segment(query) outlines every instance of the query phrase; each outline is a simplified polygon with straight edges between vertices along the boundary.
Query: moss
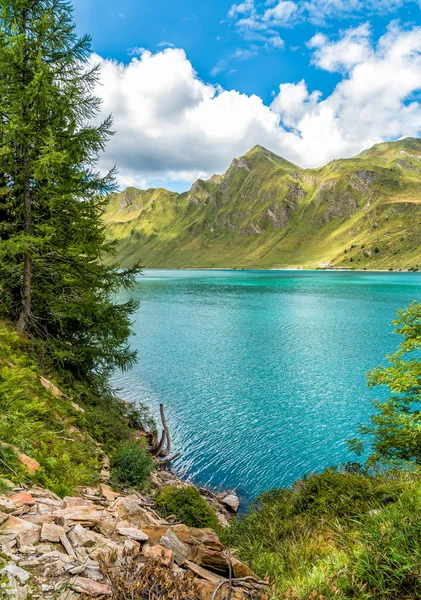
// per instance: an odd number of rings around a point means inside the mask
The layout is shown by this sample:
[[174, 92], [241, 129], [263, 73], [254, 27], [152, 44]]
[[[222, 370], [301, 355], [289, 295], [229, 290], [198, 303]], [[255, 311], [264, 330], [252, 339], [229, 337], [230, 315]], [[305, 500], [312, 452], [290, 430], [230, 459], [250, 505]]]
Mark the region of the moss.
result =
[[178, 520], [191, 527], [204, 528], [202, 527], [218, 528], [218, 522], [214, 511], [201, 496], [198, 490], [192, 486], [177, 488], [171, 486], [167, 486], [157, 495], [156, 502], [157, 510], [166, 516], [175, 515]]

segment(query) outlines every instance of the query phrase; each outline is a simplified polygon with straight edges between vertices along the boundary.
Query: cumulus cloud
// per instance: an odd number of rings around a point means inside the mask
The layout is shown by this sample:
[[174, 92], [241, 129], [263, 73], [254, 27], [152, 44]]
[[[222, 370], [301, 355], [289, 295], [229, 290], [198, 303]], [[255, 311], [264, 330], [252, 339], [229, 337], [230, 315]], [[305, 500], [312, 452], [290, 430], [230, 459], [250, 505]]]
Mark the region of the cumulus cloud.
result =
[[336, 41], [329, 41], [327, 37], [323, 34], [317, 34], [307, 43], [308, 47], [315, 50], [312, 63], [324, 70], [331, 72], [339, 71], [346, 71], [358, 64], [366, 60], [371, 56], [372, 52], [371, 42], [370, 38], [371, 34], [369, 24], [366, 23], [358, 27], [349, 29]]
[[225, 170], [233, 157], [242, 155], [258, 143], [303, 166], [319, 166], [334, 158], [353, 155], [379, 141], [417, 135], [421, 128], [421, 106], [416, 96], [421, 89], [421, 27], [403, 30], [393, 22], [384, 35], [375, 42], [371, 38], [368, 26], [349, 29], [335, 39], [318, 35], [309, 42], [315, 63], [320, 69], [342, 72], [342, 79], [329, 96], [324, 98], [318, 90], [309, 90], [305, 81], [281, 83], [271, 105], [266, 105], [260, 97], [241, 93], [204, 82], [198, 76], [183, 50], [170, 48], [154, 53], [144, 51], [127, 65], [96, 56], [92, 59], [101, 65], [101, 86], [97, 89], [103, 100], [102, 115], [113, 113], [117, 132], [101, 160], [101, 167], [105, 169], [116, 163], [120, 171], [122, 185], [131, 183], [144, 186], [158, 180], [189, 181]]

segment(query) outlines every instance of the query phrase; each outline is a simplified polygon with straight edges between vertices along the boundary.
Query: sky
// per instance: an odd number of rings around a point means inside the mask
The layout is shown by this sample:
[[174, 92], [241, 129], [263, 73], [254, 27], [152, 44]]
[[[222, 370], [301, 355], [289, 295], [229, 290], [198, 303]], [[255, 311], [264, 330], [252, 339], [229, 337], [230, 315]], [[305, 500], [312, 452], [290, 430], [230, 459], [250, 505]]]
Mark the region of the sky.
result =
[[118, 180], [121, 190], [130, 185], [141, 188], [162, 187], [181, 192], [189, 188], [194, 180], [225, 171], [232, 160], [259, 144], [303, 167], [318, 167], [335, 158], [350, 157], [379, 142], [420, 135], [421, 131], [421, 0], [237, 0], [73, 0], [77, 30], [92, 36], [92, 62], [101, 65], [101, 77], [96, 92], [103, 100], [100, 118], [112, 113], [116, 132], [99, 162], [104, 171], [116, 164], [119, 171]]

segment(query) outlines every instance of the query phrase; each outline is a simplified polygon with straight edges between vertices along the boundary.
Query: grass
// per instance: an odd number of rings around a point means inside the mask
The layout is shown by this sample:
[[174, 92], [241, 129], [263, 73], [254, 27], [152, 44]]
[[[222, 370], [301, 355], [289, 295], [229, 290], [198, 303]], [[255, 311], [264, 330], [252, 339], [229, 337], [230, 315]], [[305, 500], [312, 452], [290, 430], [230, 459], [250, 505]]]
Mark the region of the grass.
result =
[[[409, 269], [421, 264], [418, 241], [421, 230], [421, 213], [419, 209], [421, 182], [421, 140], [410, 139], [388, 144], [380, 144], [352, 159], [333, 161], [323, 168], [303, 170], [258, 146], [245, 155], [247, 169], [234, 161], [224, 176], [196, 182], [190, 192], [179, 195], [162, 189], [141, 191], [133, 188], [112, 196], [105, 217], [110, 238], [118, 240], [118, 261], [123, 267], [140, 260], [145, 267], [209, 267], [266, 268], [300, 266], [313, 268], [327, 262], [349, 269]], [[363, 171], [373, 172], [373, 179], [366, 185], [359, 175]], [[380, 251], [376, 254], [366, 251], [378, 246]]]
[[347, 600], [353, 598], [361, 600], [394, 600], [421, 597], [420, 561], [421, 557], [421, 481], [419, 472], [406, 473], [395, 470], [371, 475], [330, 469], [321, 474], [313, 475], [296, 483], [292, 489], [273, 490], [265, 494], [256, 501], [247, 515], [239, 518], [225, 534], [225, 542], [236, 548], [241, 559], [248, 561], [255, 572], [261, 577], [269, 576], [274, 583], [273, 600], [284, 598], [300, 600], [304, 598]]
[[150, 454], [145, 447], [140, 444], [139, 440], [128, 440], [122, 444], [117, 450], [113, 458], [112, 469], [112, 476], [124, 484], [127, 484], [134, 487], [141, 487], [145, 485], [150, 475], [154, 468], [155, 464]]
[[[27, 341], [16, 334], [6, 323], [0, 322], [0, 442], [13, 446], [38, 461], [42, 467], [31, 477], [18, 463], [14, 453], [7, 447], [0, 448], [0, 477], [31, 483], [40, 483], [62, 496], [72, 493], [78, 486], [91, 484], [97, 480], [101, 464], [101, 451], [113, 454], [116, 444], [128, 439], [133, 432], [128, 423], [127, 415], [129, 408], [116, 399], [108, 390], [102, 390], [88, 382], [69, 380], [65, 373], [49, 372], [40, 362], [42, 354]], [[45, 376], [65, 392], [67, 397], [56, 397], [42, 386], [40, 376]], [[72, 401], [84, 409], [83, 413], [76, 409]], [[136, 414], [130, 417], [141, 419], [144, 415]]]

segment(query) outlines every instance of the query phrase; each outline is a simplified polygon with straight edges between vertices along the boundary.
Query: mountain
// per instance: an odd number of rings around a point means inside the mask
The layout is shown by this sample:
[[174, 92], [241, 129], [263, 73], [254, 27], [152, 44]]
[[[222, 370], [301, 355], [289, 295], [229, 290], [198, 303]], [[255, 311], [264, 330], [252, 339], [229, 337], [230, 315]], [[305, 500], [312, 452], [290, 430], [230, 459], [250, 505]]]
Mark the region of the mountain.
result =
[[132, 187], [111, 196], [105, 216], [108, 237], [118, 240], [118, 260], [122, 266], [128, 266], [138, 260], [146, 267], [222, 267], [255, 268], [336, 266], [341, 268], [402, 269], [416, 269], [421, 266], [421, 139], [408, 138], [397, 142], [377, 144], [354, 158], [335, 160], [318, 169], [303, 169], [260, 146], [256, 146], [244, 156], [234, 159], [226, 173], [195, 182], [189, 192], [178, 194], [162, 189], [138, 190]]

